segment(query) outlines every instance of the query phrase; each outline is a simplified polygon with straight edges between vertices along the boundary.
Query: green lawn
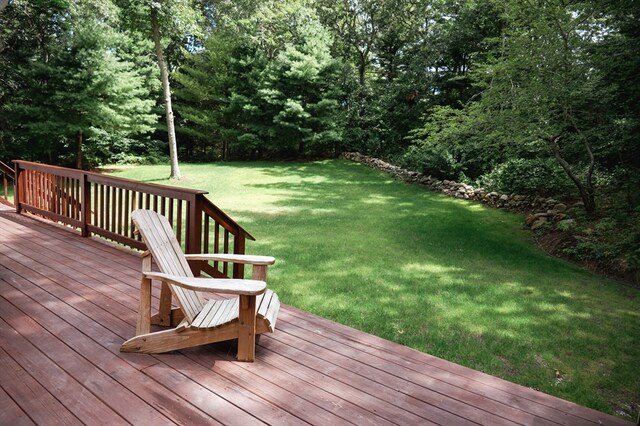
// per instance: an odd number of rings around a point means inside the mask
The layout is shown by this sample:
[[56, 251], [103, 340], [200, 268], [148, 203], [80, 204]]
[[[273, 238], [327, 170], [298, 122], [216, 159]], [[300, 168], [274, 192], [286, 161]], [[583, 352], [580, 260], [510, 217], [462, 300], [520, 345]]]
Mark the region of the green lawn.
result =
[[247, 246], [250, 253], [275, 255], [277, 263], [270, 271], [269, 284], [285, 303], [449, 360], [610, 413], [621, 410], [631, 413], [640, 401], [640, 291], [591, 274], [565, 262], [547, 256], [532, 244], [530, 233], [522, 228], [523, 217], [428, 192], [421, 188], [394, 181], [386, 175], [355, 163], [338, 160], [307, 163], [229, 163], [180, 166], [185, 179], [175, 184], [164, 179], [169, 174], [168, 166], [145, 166], [124, 170], [116, 175], [149, 182], [178, 185], [208, 190], [210, 199], [226, 211], [258, 239]]

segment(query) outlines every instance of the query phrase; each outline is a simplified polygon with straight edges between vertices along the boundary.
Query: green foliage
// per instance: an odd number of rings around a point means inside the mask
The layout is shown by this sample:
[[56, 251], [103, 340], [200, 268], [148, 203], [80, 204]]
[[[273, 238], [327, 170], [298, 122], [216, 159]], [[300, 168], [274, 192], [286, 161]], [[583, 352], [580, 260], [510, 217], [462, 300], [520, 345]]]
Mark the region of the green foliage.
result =
[[[400, 161], [405, 165], [442, 178], [476, 180], [512, 158], [540, 161], [551, 158], [561, 163], [586, 205], [597, 199], [598, 174], [618, 183], [630, 208], [640, 203], [636, 189], [640, 168], [640, 109], [638, 3], [629, 1], [547, 2], [430, 0], [386, 1], [276, 0], [265, 2], [219, 0], [201, 3], [189, 0], [80, 2], [14, 0], [0, 16], [0, 156], [29, 158], [52, 162], [71, 160], [80, 128], [90, 164], [108, 161], [111, 155], [139, 155], [137, 144], [126, 140], [146, 141], [153, 123], [150, 107], [158, 98], [157, 71], [153, 63], [150, 15], [156, 16], [162, 35], [159, 48], [165, 53], [178, 102], [176, 119], [181, 133], [180, 154], [194, 160], [267, 157], [327, 156], [346, 149]], [[164, 138], [156, 124], [154, 138]]]
[[631, 210], [623, 208], [624, 204], [614, 200], [607, 200], [606, 204], [611, 205], [603, 210], [597, 218], [570, 212], [578, 218], [569, 229], [560, 229], [571, 234], [576, 238], [576, 243], [564, 249], [565, 254], [598, 270], [621, 277], [640, 285], [640, 208]]
[[266, 4], [258, 8], [254, 16], [240, 23], [245, 32], [238, 35], [236, 26], [216, 28], [204, 43], [206, 50], [193, 53], [177, 77], [182, 86], [178, 93], [181, 103], [177, 108], [191, 129], [185, 129], [204, 146], [212, 147], [222, 158], [273, 155], [288, 157], [294, 156], [326, 155], [335, 151], [342, 138], [339, 114], [340, 89], [335, 83], [339, 70], [338, 64], [330, 53], [330, 35], [319, 23], [314, 11], [295, 2], [278, 8]]
[[409, 170], [413, 170], [442, 179], [448, 179], [457, 180], [463, 172], [462, 168], [459, 162], [455, 159], [453, 154], [445, 147], [437, 146], [430, 149], [424, 147], [412, 146], [407, 149], [399, 161], [401, 165]]
[[[1, 107], [6, 121], [0, 137], [6, 150], [16, 156], [44, 160], [52, 163], [79, 164], [90, 167], [109, 161], [111, 156], [126, 148], [129, 138], [152, 131], [157, 116], [152, 111], [156, 101], [149, 98], [150, 89], [146, 84], [146, 74], [149, 64], [141, 58], [133, 60], [130, 55], [135, 51], [135, 42], [117, 28], [117, 11], [110, 2], [97, 4], [65, 5], [49, 2], [50, 6], [44, 9], [14, 1], [0, 18], [26, 19], [34, 14], [41, 22], [28, 30], [33, 33], [22, 33], [16, 28], [4, 35], [16, 43], [13, 60], [14, 74], [12, 96]], [[31, 44], [31, 37], [38, 37], [37, 30], [45, 27], [49, 38], [45, 44]], [[84, 163], [78, 154], [79, 150], [84, 153]]]
[[455, 109], [447, 106], [441, 107], [435, 107], [429, 110], [425, 117], [425, 121], [422, 127], [413, 129], [407, 138], [414, 143], [406, 152], [403, 159], [404, 164], [416, 169], [443, 179], [458, 179], [462, 174], [473, 179], [488, 171], [495, 165], [506, 160], [508, 152], [513, 154], [513, 149], [491, 133], [492, 130], [479, 115], [478, 109], [474, 105], [465, 109]]
[[571, 187], [571, 183], [564, 172], [554, 160], [550, 159], [513, 159], [499, 165], [490, 172], [481, 176], [477, 181], [478, 185], [488, 190], [504, 193], [513, 193], [525, 195], [554, 195], [563, 194], [569, 191]]
[[[631, 46], [638, 38], [637, 31], [631, 30], [630, 21], [638, 15], [638, 7], [628, 2], [613, 3], [565, 2], [551, 1], [541, 5], [521, 2], [491, 3], [494, 13], [501, 18], [483, 32], [487, 38], [475, 45], [481, 52], [463, 80], [473, 88], [467, 92], [474, 94], [449, 108], [435, 107], [427, 110], [422, 123], [408, 134], [414, 146], [405, 152], [404, 164], [419, 164], [424, 172], [455, 179], [461, 173], [472, 178], [484, 175], [498, 187], [514, 189], [520, 185], [522, 191], [538, 188], [543, 191], [577, 193], [583, 200], [586, 209], [591, 212], [595, 210], [596, 191], [603, 186], [598, 177], [613, 176], [627, 188], [629, 206], [638, 202], [633, 190], [640, 167], [637, 139], [639, 83], [630, 76], [639, 71], [639, 64]], [[476, 16], [473, 1], [464, 6], [444, 2], [442, 11], [449, 10], [453, 19], [446, 19], [452, 46], [457, 46], [458, 35], [464, 41], [474, 31], [471, 16]], [[557, 162], [574, 186], [573, 192], [555, 172], [541, 180], [551, 184], [547, 189], [539, 181], [518, 185], [532, 170], [530, 160], [544, 164], [549, 158]], [[610, 59], [612, 51], [628, 60], [628, 67]], [[495, 168], [509, 159], [524, 159], [499, 168]], [[439, 100], [440, 106], [456, 99], [447, 95], [448, 101]], [[462, 77], [458, 76], [448, 80], [453, 84]], [[453, 50], [448, 58], [456, 58]]]

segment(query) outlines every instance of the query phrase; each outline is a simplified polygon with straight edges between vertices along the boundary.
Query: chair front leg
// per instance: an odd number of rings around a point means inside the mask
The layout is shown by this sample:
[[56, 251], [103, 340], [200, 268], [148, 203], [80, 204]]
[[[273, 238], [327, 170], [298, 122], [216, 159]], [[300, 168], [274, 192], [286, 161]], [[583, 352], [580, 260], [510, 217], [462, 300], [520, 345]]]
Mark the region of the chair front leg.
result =
[[237, 360], [242, 361], [253, 362], [255, 358], [255, 341], [256, 319], [256, 296], [239, 295], [239, 315], [238, 338], [238, 347]]
[[166, 282], [162, 282], [158, 316], [158, 325], [167, 327], [172, 325], [171, 317], [172, 311], [171, 303], [172, 301], [172, 294], [170, 289]]
[[151, 296], [152, 280], [147, 278], [143, 277], [140, 284], [140, 293], [139, 310], [136, 329], [136, 335], [146, 334], [150, 332], [151, 318]]
[[136, 335], [148, 334], [150, 332], [151, 320], [151, 302], [152, 280], [144, 276], [144, 272], [148, 272], [151, 271], [152, 263], [152, 257], [148, 251], [142, 254], [142, 270], [143, 274], [141, 278], [140, 289], [140, 295], [138, 315], [136, 330]]

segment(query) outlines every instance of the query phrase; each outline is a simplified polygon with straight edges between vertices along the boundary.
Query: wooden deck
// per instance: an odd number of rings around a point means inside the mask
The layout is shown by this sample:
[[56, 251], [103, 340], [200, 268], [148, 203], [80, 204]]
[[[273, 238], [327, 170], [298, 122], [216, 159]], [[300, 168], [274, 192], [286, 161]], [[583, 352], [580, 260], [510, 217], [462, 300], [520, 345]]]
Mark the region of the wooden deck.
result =
[[257, 349], [257, 360], [253, 364], [236, 362], [226, 345], [211, 345], [164, 355], [120, 354], [120, 344], [135, 333], [139, 259], [131, 254], [38, 220], [0, 209], [0, 425], [34, 424], [295, 424], [437, 424], [446, 425], [469, 424], [536, 424], [632, 425], [624, 421], [407, 348], [286, 306], [281, 309], [276, 332], [263, 336]]

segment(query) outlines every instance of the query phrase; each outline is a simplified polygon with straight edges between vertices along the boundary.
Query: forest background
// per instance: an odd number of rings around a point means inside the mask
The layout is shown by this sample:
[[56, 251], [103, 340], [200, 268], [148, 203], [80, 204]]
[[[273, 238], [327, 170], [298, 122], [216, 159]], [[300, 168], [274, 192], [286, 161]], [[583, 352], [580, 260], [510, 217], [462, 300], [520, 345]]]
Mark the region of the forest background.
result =
[[177, 159], [194, 162], [257, 159], [291, 160], [333, 157], [345, 151], [359, 151], [438, 178], [465, 182], [501, 192], [557, 197], [567, 203], [572, 220], [541, 230], [561, 235], [561, 253], [588, 264], [608, 265], [606, 270], [637, 283], [640, 276], [640, 61], [640, 3], [632, 0], [465, 0], [157, 0], [13, 0], [0, 3], [0, 160], [24, 159], [85, 168], [115, 163], [145, 164], [172, 161], [172, 176], [179, 177]]

